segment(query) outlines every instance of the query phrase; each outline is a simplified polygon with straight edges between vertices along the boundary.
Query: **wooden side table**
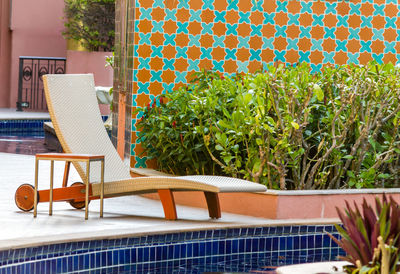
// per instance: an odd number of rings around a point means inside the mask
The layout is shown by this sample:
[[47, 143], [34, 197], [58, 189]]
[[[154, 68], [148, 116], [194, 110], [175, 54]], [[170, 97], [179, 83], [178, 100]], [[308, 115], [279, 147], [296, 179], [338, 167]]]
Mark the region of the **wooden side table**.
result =
[[89, 196], [90, 174], [90, 162], [101, 161], [101, 180], [100, 209], [100, 217], [103, 218], [103, 210], [104, 188], [104, 155], [79, 154], [59, 153], [45, 153], [41, 154], [36, 154], [35, 167], [35, 183], [34, 206], [34, 217], [38, 216], [37, 215], [37, 207], [38, 199], [37, 201], [38, 185], [38, 176], [39, 160], [51, 160], [50, 179], [50, 188], [49, 211], [49, 215], [52, 215], [53, 191], [54, 164], [54, 161], [64, 161], [68, 163], [75, 162], [86, 162], [86, 176], [85, 180], [84, 184], [86, 185], [85, 198], [85, 220], [89, 219], [88, 218], [88, 208]]

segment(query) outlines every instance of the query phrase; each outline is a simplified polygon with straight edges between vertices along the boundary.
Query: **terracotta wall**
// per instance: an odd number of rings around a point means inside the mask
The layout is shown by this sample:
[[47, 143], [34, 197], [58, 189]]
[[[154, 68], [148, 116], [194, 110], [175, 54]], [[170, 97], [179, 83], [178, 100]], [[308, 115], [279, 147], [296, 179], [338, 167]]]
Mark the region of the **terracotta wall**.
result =
[[[0, 99], [6, 92], [10, 94], [8, 102], [1, 102], [1, 107], [10, 107], [15, 108], [17, 99], [18, 79], [18, 67], [19, 56], [63, 57], [66, 57], [66, 43], [61, 34], [63, 27], [62, 19], [63, 15], [64, 4], [64, 0], [37, 0], [33, 1], [21, 0], [12, 0], [11, 17], [11, 59], [11, 64], [9, 68], [10, 72], [10, 90], [0, 89]], [[1, 0], [2, 3], [8, 1], [6, 0]]]
[[[133, 108], [145, 105], [157, 95], [171, 90], [187, 82], [192, 72], [206, 68], [229, 74], [237, 72], [253, 72], [268, 64], [279, 62], [285, 63], [310, 62], [314, 71], [328, 64], [343, 64], [350, 63], [363, 64], [373, 59], [379, 62], [391, 62], [396, 63], [400, 54], [400, 30], [399, 5], [396, 0], [308, 1], [285, 0], [138, 0], [135, 12], [136, 19], [135, 23], [133, 89]], [[135, 166], [146, 167], [146, 158], [137, 156], [143, 151], [134, 137], [131, 154]], [[133, 117], [133, 126], [138, 117]]]

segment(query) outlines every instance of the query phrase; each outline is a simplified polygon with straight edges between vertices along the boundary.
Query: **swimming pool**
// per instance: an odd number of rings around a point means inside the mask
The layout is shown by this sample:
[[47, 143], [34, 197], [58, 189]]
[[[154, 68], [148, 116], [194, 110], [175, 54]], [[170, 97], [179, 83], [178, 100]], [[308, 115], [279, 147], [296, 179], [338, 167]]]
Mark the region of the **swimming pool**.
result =
[[80, 273], [184, 273], [229, 272], [272, 271], [278, 266], [309, 262], [332, 261], [337, 260], [337, 255], [344, 255], [343, 251], [329, 238], [326, 232], [330, 232], [337, 237], [338, 235], [333, 225], [292, 225], [290, 226], [235, 228], [182, 232], [154, 235], [145, 235], [119, 239], [108, 239], [54, 244], [10, 250], [0, 251], [0, 273], [65, 273], [69, 272]]

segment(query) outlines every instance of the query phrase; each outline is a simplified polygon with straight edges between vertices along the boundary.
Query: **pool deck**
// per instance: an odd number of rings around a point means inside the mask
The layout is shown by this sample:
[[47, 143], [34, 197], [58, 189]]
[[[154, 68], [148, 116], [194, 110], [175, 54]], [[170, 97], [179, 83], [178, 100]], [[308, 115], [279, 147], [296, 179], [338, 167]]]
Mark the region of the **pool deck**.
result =
[[50, 116], [48, 112], [36, 112], [20, 111], [16, 111], [16, 108], [0, 108], [0, 120], [19, 119], [50, 119]]
[[[33, 184], [34, 174], [34, 156], [17, 154], [0, 153], [0, 210], [0, 217], [2, 225], [0, 237], [0, 250], [64, 242], [108, 238], [113, 238], [151, 234], [220, 228], [263, 226], [294, 224], [322, 224], [338, 222], [338, 219], [320, 219], [306, 220], [274, 220], [231, 214], [222, 212], [222, 219], [214, 220], [209, 218], [207, 210], [177, 205], [178, 221], [165, 221], [161, 202], [138, 196], [128, 196], [108, 199], [104, 200], [104, 218], [99, 218], [99, 200], [91, 201], [89, 208], [89, 220], [84, 221], [84, 210], [73, 209], [65, 202], [54, 203], [53, 210], [53, 216], [48, 215], [48, 203], [38, 204], [38, 218], [33, 218], [32, 212], [21, 212], [14, 203], [14, 193], [18, 186], [25, 183]], [[47, 160], [40, 163], [39, 189], [49, 188], [49, 169], [50, 165]], [[54, 183], [55, 187], [60, 186], [64, 167], [63, 162], [55, 162], [55, 178]], [[73, 169], [70, 178], [70, 182], [81, 181], [77, 172]]]

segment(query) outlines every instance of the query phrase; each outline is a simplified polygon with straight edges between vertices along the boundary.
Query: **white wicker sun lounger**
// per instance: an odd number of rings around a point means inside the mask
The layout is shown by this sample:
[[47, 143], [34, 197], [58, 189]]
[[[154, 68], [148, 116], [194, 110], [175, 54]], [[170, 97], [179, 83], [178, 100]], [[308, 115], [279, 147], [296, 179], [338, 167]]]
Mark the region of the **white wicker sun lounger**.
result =
[[[130, 170], [122, 161], [114, 147], [104, 127], [96, 98], [93, 74], [60, 74], [56, 75], [47, 75], [43, 77], [46, 98], [49, 111], [56, 133], [65, 153], [105, 155], [104, 190], [104, 198], [135, 194], [158, 192], [162, 202], [166, 219], [177, 219], [172, 191], [204, 191], [211, 218], [220, 218], [219, 200], [217, 194], [221, 192], [263, 192], [267, 189], [263, 185], [239, 179], [215, 176], [180, 176], [174, 177], [170, 176], [130, 177]], [[91, 166], [90, 177], [92, 196], [100, 196], [100, 178], [99, 174], [100, 164]], [[81, 163], [73, 163], [84, 182], [86, 167]]]

